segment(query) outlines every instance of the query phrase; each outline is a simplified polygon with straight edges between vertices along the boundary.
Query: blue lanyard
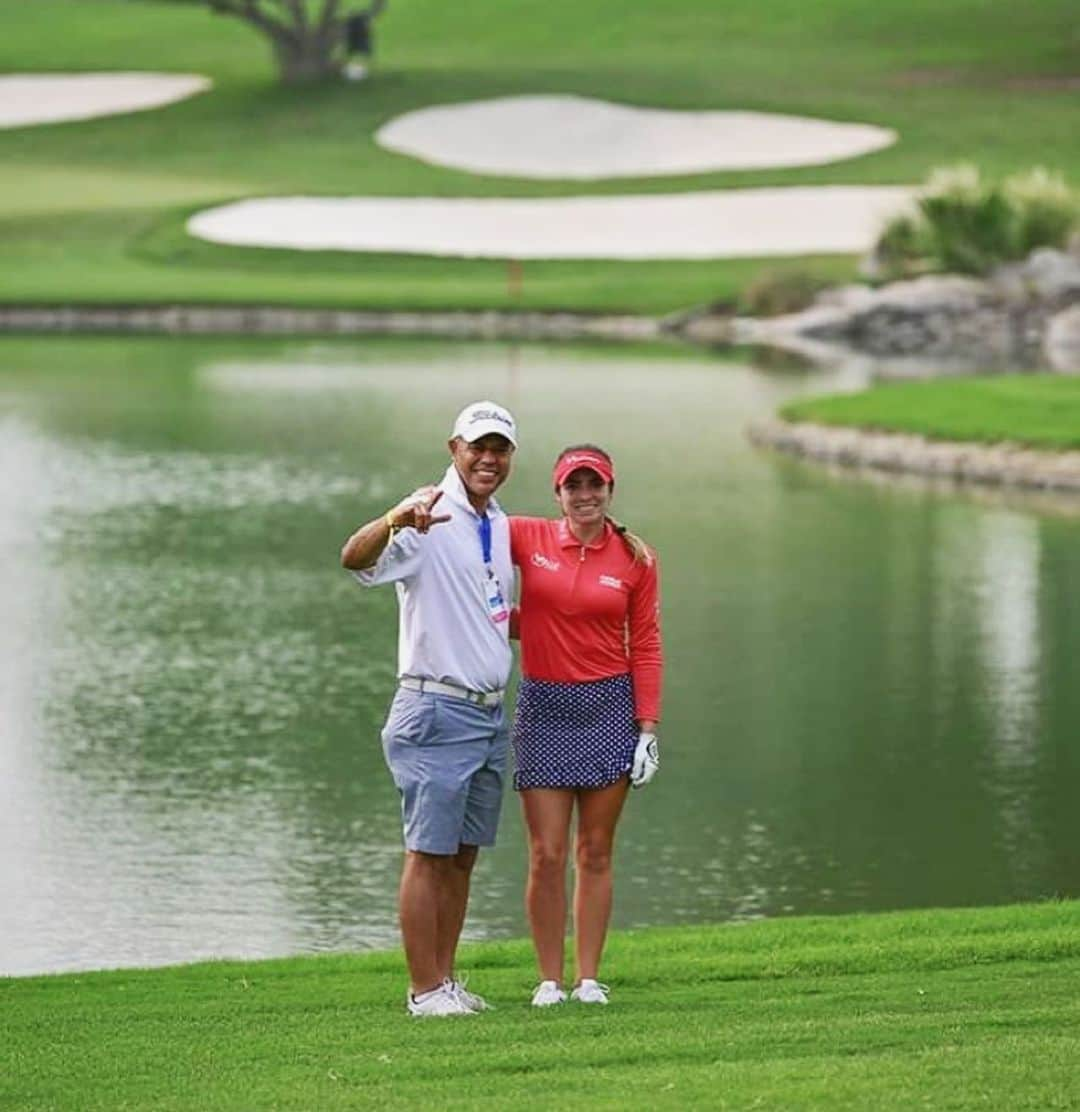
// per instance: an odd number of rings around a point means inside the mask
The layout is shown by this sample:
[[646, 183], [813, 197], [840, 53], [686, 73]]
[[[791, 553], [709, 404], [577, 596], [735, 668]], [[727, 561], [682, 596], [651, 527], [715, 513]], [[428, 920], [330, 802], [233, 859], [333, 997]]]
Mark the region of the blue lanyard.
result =
[[491, 522], [486, 513], [480, 515], [479, 520], [479, 533], [483, 558], [485, 565], [490, 568], [492, 561], [492, 529]]

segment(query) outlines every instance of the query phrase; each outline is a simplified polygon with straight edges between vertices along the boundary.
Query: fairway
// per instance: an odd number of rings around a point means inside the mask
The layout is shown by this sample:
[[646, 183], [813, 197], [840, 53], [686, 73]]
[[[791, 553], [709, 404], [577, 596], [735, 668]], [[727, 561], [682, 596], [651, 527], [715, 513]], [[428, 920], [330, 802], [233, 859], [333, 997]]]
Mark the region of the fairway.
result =
[[[502, 263], [369, 256], [345, 258], [195, 243], [183, 231], [186, 219], [201, 208], [249, 197], [302, 195], [404, 197], [556, 197], [811, 184], [904, 185], [921, 180], [932, 166], [966, 157], [994, 178], [1044, 162], [1075, 177], [1080, 161], [1075, 142], [1078, 94], [1070, 85], [1072, 3], [1050, 0], [1019, 12], [1008, 0], [864, 4], [855, 0], [827, 0], [812, 6], [778, 2], [684, 0], [662, 7], [564, 0], [509, 17], [491, 0], [460, 9], [426, 0], [390, 6], [378, 27], [379, 54], [371, 80], [300, 90], [276, 86], [264, 42], [239, 22], [211, 15], [202, 5], [109, 0], [88, 7], [73, 0], [4, 1], [0, 68], [11, 73], [131, 70], [204, 74], [214, 82], [210, 92], [162, 109], [96, 120], [4, 131], [0, 136], [0, 240], [7, 265], [0, 276], [0, 298], [10, 301], [216, 301], [436, 308], [500, 306], [663, 312], [737, 293], [768, 262], [740, 259], [688, 263], [538, 263], [527, 267], [520, 294], [508, 290]], [[647, 109], [757, 111], [857, 122], [897, 132], [895, 146], [829, 165], [589, 182], [553, 182], [482, 176], [429, 165], [377, 147], [375, 131], [404, 112], [507, 95], [579, 95]], [[806, 264], [833, 280], [851, 276], [854, 259], [841, 254]]]
[[646, 1107], [881, 1109], [939, 1108], [1066, 1109], [1080, 1104], [1080, 904], [1069, 902], [988, 909], [767, 921], [741, 925], [640, 931], [612, 937], [607, 968], [613, 1004], [532, 1009], [527, 1002], [533, 979], [531, 949], [524, 941], [467, 946], [460, 966], [499, 1009], [479, 1016], [418, 1020], [403, 1015], [403, 962], [398, 954], [336, 956], [0, 981], [5, 1036], [0, 1048], [0, 1104], [6, 1109], [237, 1109]]
[[801, 400], [783, 407], [781, 415], [784, 419], [916, 434], [934, 439], [994, 443], [1006, 441], [1049, 450], [1080, 448], [1080, 378], [1029, 374], [940, 380], [882, 385], [859, 393]]

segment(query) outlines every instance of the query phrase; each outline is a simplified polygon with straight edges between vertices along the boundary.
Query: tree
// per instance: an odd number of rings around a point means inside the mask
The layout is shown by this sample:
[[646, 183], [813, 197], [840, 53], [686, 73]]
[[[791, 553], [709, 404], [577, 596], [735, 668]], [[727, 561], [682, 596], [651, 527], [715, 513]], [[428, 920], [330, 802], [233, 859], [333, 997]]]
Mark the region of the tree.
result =
[[358, 41], [370, 42], [370, 26], [386, 5], [386, 0], [372, 0], [366, 8], [343, 13], [341, 0], [204, 0], [213, 11], [241, 18], [270, 39], [281, 80], [287, 84], [303, 84], [340, 76], [351, 47], [355, 48]]

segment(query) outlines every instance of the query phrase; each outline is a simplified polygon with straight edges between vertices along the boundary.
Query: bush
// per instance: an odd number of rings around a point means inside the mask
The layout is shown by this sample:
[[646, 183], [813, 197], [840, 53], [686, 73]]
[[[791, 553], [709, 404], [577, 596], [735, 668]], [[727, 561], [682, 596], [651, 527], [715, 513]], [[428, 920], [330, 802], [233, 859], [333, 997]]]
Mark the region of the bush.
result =
[[916, 215], [901, 214], [888, 223], [879, 237], [874, 250], [872, 275], [880, 273], [889, 278], [910, 278], [931, 269], [928, 259], [930, 248], [928, 240], [928, 225]]
[[1018, 220], [1017, 236], [1019, 253], [1024, 256], [1039, 246], [1063, 246], [1067, 244], [1074, 229], [1079, 229], [1080, 199], [1070, 190], [1061, 174], [1053, 174], [1040, 166], [1026, 174], [1013, 176], [1004, 183], [1005, 194], [1016, 211]]
[[742, 311], [753, 316], [767, 317], [797, 312], [809, 306], [820, 291], [829, 284], [824, 279], [805, 270], [789, 269], [766, 269], [757, 274], [743, 290], [740, 298]]
[[999, 189], [990, 189], [975, 197], [967, 198], [947, 194], [931, 195], [921, 199], [920, 208], [929, 228], [930, 257], [946, 272], [978, 275], [987, 273], [1003, 261], [1017, 257], [1017, 223], [1013, 209]]
[[906, 277], [933, 270], [984, 276], [1004, 261], [1022, 258], [1038, 247], [1064, 247], [1077, 224], [1080, 204], [1061, 176], [1040, 168], [1010, 178], [999, 185], [983, 183], [975, 166], [962, 165], [934, 171], [919, 198], [917, 213], [895, 217], [884, 229], [874, 249], [875, 270], [886, 278]]

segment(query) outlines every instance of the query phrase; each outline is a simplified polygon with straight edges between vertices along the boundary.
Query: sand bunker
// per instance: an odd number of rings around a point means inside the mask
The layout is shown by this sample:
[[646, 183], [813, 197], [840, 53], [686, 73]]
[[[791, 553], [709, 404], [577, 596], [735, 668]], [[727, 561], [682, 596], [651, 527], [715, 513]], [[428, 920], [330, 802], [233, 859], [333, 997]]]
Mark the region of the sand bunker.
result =
[[513, 97], [427, 108], [398, 117], [378, 130], [375, 140], [383, 147], [433, 164], [484, 174], [541, 179], [593, 179], [816, 165], [853, 157], [892, 145], [897, 133], [874, 126], [746, 111], [677, 111], [631, 107], [570, 95]]
[[0, 129], [84, 119], [155, 108], [186, 98], [209, 88], [212, 83], [206, 77], [188, 74], [129, 73], [21, 75], [0, 76]]
[[205, 211], [191, 218], [186, 226], [192, 235], [223, 244], [317, 250], [339, 250], [487, 258], [552, 259], [695, 259], [824, 253], [857, 253], [869, 249], [884, 220], [909, 205], [914, 191], [904, 187], [829, 186], [751, 189], [659, 195], [523, 199], [349, 198], [274, 198], [243, 201]]

